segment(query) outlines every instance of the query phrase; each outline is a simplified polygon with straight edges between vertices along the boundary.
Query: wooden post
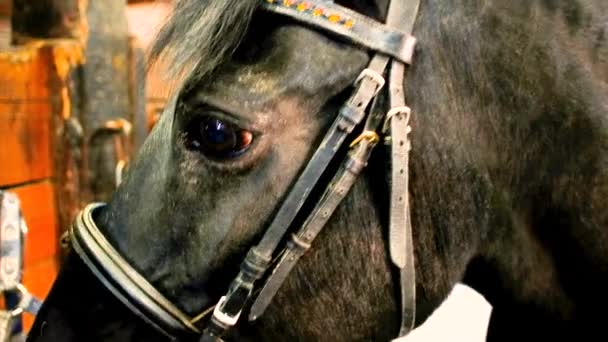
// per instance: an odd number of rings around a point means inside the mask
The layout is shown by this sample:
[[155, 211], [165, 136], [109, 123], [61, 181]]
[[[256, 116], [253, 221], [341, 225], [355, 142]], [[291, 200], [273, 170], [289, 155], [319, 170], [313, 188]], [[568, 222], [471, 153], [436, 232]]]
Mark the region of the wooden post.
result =
[[91, 200], [100, 201], [108, 201], [116, 186], [116, 167], [120, 157], [118, 152], [117, 137], [121, 133], [107, 129], [109, 123], [122, 119], [130, 122], [132, 109], [130, 99], [130, 80], [129, 65], [130, 49], [128, 27], [126, 12], [126, 2], [122, 0], [96, 0], [88, 2], [87, 15], [89, 33], [85, 53], [86, 62], [83, 68], [83, 88], [85, 96], [85, 103], [82, 120], [88, 147], [88, 162], [89, 182], [92, 193]]
[[83, 161], [79, 178], [80, 190], [83, 201], [107, 201], [115, 189], [116, 181], [116, 165], [119, 159], [114, 147], [116, 135], [105, 128], [109, 122], [124, 119], [132, 122], [142, 114], [133, 112], [141, 107], [139, 93], [133, 89], [134, 83], [132, 56], [126, 13], [126, 0], [13, 0], [12, 26], [14, 43], [23, 44], [32, 40], [55, 38], [66, 38], [80, 41], [84, 48], [84, 63], [75, 77], [77, 85], [75, 97], [74, 110], [77, 114], [77, 121], [69, 121], [68, 132], [75, 122], [83, 127], [83, 137], [81, 149], [79, 153]]
[[12, 4], [11, 0], [0, 0], [0, 17], [6, 17], [10, 16]]
[[133, 154], [142, 145], [148, 134], [148, 124], [146, 108], [146, 93], [147, 89], [146, 74], [146, 66], [145, 49], [140, 44], [136, 37], [130, 37], [129, 68], [131, 115], [129, 119], [133, 125], [132, 139], [133, 145]]
[[12, 21], [13, 43], [20, 44], [33, 39], [62, 38], [74, 38], [83, 41], [87, 35], [87, 28], [85, 15], [85, 11], [88, 0], [13, 0], [12, 9]]

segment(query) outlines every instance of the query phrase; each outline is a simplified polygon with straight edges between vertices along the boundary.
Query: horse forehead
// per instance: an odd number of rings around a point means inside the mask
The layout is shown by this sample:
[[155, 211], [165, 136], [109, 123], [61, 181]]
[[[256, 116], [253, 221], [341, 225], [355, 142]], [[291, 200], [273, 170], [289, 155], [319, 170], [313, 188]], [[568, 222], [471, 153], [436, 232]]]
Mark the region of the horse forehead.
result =
[[[194, 98], [198, 103], [209, 104], [219, 109], [258, 124], [262, 116], [288, 115], [307, 112], [301, 105], [309, 104], [315, 107], [327, 101], [330, 96], [346, 86], [353, 80], [363, 67], [369, 56], [363, 51], [351, 46], [342, 44], [322, 36], [320, 33], [303, 26], [289, 24], [278, 28], [261, 41], [250, 37], [233, 58], [218, 69], [211, 78], [199, 82], [193, 89]], [[258, 49], [260, 44], [268, 47], [264, 52], [247, 57], [250, 49]], [[284, 108], [292, 108], [288, 112]]]
[[278, 68], [272, 66], [273, 62], [266, 62], [259, 65], [253, 65], [232, 67], [230, 71], [218, 74], [215, 78], [196, 91], [195, 98], [200, 102], [210, 104], [216, 107], [244, 116], [256, 112], [264, 111], [270, 108], [275, 108], [282, 103], [288, 102], [292, 104], [304, 102], [311, 98], [315, 98], [319, 100], [326, 100], [326, 90], [342, 86], [340, 82], [336, 82], [342, 74], [353, 73], [348, 70], [333, 69], [329, 67], [325, 67], [315, 63], [299, 65], [295, 63]]
[[200, 103], [204, 103], [252, 122], [258, 122], [261, 116], [267, 116], [270, 110], [274, 108], [282, 101], [287, 98], [293, 98], [293, 90], [297, 89], [297, 82], [292, 82], [292, 77], [281, 76], [263, 72], [251, 72], [247, 70], [240, 70], [236, 72], [228, 75], [221, 75], [213, 80], [213, 85], [199, 90], [195, 95], [195, 100]]

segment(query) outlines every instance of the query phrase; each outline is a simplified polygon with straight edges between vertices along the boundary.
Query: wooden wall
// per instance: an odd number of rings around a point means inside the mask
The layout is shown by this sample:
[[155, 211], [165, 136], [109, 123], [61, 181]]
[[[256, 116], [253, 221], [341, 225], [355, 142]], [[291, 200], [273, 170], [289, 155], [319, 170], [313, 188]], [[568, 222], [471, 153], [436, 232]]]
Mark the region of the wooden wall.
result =
[[12, 1], [10, 0], [0, 0], [0, 15], [10, 15], [11, 11]]
[[[11, 38], [11, 0], [0, 0], [0, 138], [0, 189], [13, 191], [20, 197], [25, 218], [29, 228], [25, 250], [24, 284], [33, 294], [42, 299], [46, 297], [58, 270], [62, 253], [59, 243], [60, 236], [68, 227], [78, 210], [91, 200], [87, 184], [89, 176], [86, 163], [86, 149], [79, 149], [73, 138], [74, 128], [69, 123], [87, 115], [87, 98], [80, 92], [88, 77], [96, 77], [93, 72], [87, 73], [87, 60], [91, 60], [84, 38], [80, 36], [83, 26], [73, 25], [60, 32], [64, 37], [39, 36], [37, 31], [30, 31], [28, 26], [12, 24], [14, 31]], [[156, 68], [145, 80], [133, 70], [143, 67], [143, 55], [140, 48], [146, 48], [155, 32], [153, 28], [168, 14], [169, 6], [161, 1], [157, 3], [138, 3], [128, 9], [131, 40], [126, 65], [129, 70], [131, 121], [138, 127], [136, 114], [140, 106], [147, 106], [148, 116], [152, 122], [155, 114], [161, 111], [169, 91], [159, 76], [162, 71]], [[70, 4], [87, 3], [83, 1], [44, 0], [54, 4]], [[22, 5], [30, 0], [16, 0], [17, 10], [26, 14]], [[147, 131], [135, 133], [135, 145], [145, 137]], [[25, 315], [25, 330], [29, 329], [34, 318]], [[95, 33], [94, 26], [86, 31]], [[144, 85], [148, 82], [153, 82], [149, 88]]]
[[[25, 249], [24, 284], [35, 295], [40, 298], [45, 298], [57, 273], [59, 257], [59, 238], [65, 222], [61, 222], [57, 202], [66, 194], [62, 186], [57, 181], [65, 178], [59, 174], [66, 172], [66, 163], [54, 154], [63, 144], [63, 116], [71, 115], [68, 76], [69, 70], [75, 68], [81, 63], [82, 49], [79, 44], [66, 40], [52, 43], [39, 42], [17, 47], [3, 47], [0, 51], [0, 135], [2, 139], [0, 146], [0, 164], [2, 168], [0, 175], [0, 188], [14, 192], [20, 197], [24, 216], [29, 228]], [[26, 316], [26, 328], [30, 326], [33, 318]]]

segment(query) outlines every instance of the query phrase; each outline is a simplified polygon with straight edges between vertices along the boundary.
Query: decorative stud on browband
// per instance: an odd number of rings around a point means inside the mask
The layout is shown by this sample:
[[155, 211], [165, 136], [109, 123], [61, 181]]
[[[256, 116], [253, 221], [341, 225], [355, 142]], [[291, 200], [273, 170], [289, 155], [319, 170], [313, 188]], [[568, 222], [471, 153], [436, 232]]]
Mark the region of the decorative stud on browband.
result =
[[322, 17], [328, 21], [344, 27], [350, 29], [354, 26], [355, 22], [352, 18], [345, 17], [337, 13], [334, 13], [324, 7], [305, 0], [264, 0], [266, 3], [281, 7], [294, 8], [300, 12], [309, 14], [316, 17]]

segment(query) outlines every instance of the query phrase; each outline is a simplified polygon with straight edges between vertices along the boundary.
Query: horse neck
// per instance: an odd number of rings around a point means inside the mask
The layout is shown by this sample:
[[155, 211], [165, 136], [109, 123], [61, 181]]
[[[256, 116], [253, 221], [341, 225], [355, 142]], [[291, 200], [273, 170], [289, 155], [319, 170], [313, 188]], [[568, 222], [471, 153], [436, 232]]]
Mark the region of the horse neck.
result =
[[[478, 4], [474, 3], [447, 11], [449, 5], [427, 0], [418, 36], [422, 53], [408, 75], [412, 106], [416, 110], [413, 136], [414, 210], [423, 210], [439, 234], [447, 234], [440, 244], [453, 251], [463, 245], [477, 244], [465, 281], [483, 294], [497, 308], [510, 304], [514, 320], [536, 324], [544, 314], [549, 325], [534, 328], [554, 330], [565, 317], [574, 318], [577, 301], [591, 293], [599, 294], [606, 281], [594, 281], [585, 288], [578, 288], [575, 274], [595, 279], [597, 270], [582, 269], [606, 257], [605, 252], [579, 250], [590, 241], [597, 241], [600, 223], [605, 221], [605, 204], [598, 199], [606, 196], [605, 156], [606, 146], [606, 60], [597, 56], [605, 56], [606, 44], [599, 41], [600, 32], [604, 32], [606, 7], [599, 1], [588, 0], [580, 2], [566, 2], [553, 6], [541, 1]], [[521, 312], [529, 313], [534, 319], [522, 318]]]

